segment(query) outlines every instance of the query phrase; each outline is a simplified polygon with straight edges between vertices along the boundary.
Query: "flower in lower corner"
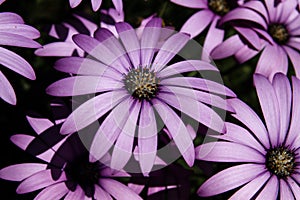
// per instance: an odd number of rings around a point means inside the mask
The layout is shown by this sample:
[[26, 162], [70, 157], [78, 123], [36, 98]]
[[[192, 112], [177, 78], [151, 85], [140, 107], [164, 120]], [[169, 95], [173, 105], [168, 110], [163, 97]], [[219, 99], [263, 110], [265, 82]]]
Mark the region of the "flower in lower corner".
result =
[[238, 165], [231, 167], [220, 172], [210, 178], [199, 188], [198, 193], [201, 196], [213, 196], [234, 189], [239, 188], [230, 199], [251, 199], [254, 197], [257, 199], [268, 199], [272, 200], [281, 199], [300, 199], [300, 141], [299, 128], [300, 109], [299, 105], [300, 97], [299, 93], [300, 87], [300, 80], [292, 76], [292, 80], [293, 92], [288, 79], [285, 75], [277, 73], [271, 82], [266, 78], [260, 75], [255, 75], [254, 80], [263, 115], [265, 120], [265, 125], [263, 122], [253, 110], [240, 100], [236, 99], [229, 101], [236, 112], [233, 116], [245, 125], [247, 129], [232, 123], [227, 123], [227, 135], [215, 136], [220, 139], [218, 142], [208, 143], [197, 147], [196, 152], [197, 159], [208, 161], [238, 163]]
[[[0, 23], [0, 64], [5, 67], [29, 79], [33, 80], [36, 78], [35, 73], [31, 65], [23, 58], [17, 54], [1, 46], [12, 46], [30, 48], [37, 48], [41, 47], [38, 43], [33, 40], [39, 37], [40, 35], [39, 31], [34, 28], [30, 26], [25, 24], [22, 18], [18, 15], [14, 13], [8, 12], [2, 12], [0, 15], [1, 22]], [[13, 88], [9, 81], [0, 70], [0, 97], [5, 101], [10, 104], [15, 105], [17, 101], [15, 93]]]
[[89, 161], [89, 153], [78, 134], [74, 134], [66, 137], [59, 134], [59, 124], [54, 124], [47, 119], [41, 118], [37, 118], [27, 117], [32, 127], [39, 135], [34, 136], [23, 134], [18, 134], [11, 137], [12, 142], [27, 152], [34, 155], [42, 161], [40, 162], [16, 164], [4, 168], [0, 170], [0, 178], [2, 179], [21, 182], [16, 190], [17, 194], [23, 194], [35, 191], [39, 191], [35, 199], [61, 199], [70, 200], [93, 199], [123, 199], [125, 195], [128, 199], [141, 200], [142, 198], [127, 186], [115, 179], [125, 177], [131, 177], [126, 172], [114, 170], [105, 165], [110, 159], [110, 155], [108, 153], [100, 160]]
[[[61, 59], [56, 62], [55, 69], [77, 75], [57, 81], [47, 88], [47, 93], [54, 96], [75, 96], [93, 94], [91, 98], [74, 110], [64, 123], [61, 129], [61, 134], [71, 134], [80, 130], [100, 118], [105, 116], [93, 141], [90, 153], [97, 158], [101, 158], [113, 146], [111, 167], [118, 169], [124, 167], [132, 155], [133, 145], [136, 140], [139, 151], [141, 167], [143, 172], [150, 172], [157, 152], [157, 134], [161, 129], [156, 122], [161, 121], [169, 131], [179, 150], [188, 164], [193, 166], [194, 158], [194, 148], [192, 140], [183, 121], [177, 111], [181, 112], [210, 128], [221, 133], [225, 132], [223, 120], [209, 105], [221, 108], [225, 110], [230, 110], [225, 99], [216, 94], [235, 96], [233, 92], [221, 84], [204, 78], [184, 77], [182, 73], [201, 70], [218, 71], [216, 67], [206, 62], [199, 60], [187, 60], [167, 65], [191, 38], [187, 34], [181, 33], [169, 35], [162, 45], [158, 45], [160, 38], [165, 32], [170, 33], [170, 29], [162, 29], [162, 21], [158, 18], [152, 18], [146, 25], [142, 32], [141, 39], [138, 39], [136, 32], [128, 23], [122, 22], [116, 24], [119, 40], [109, 30], [101, 28], [96, 31], [93, 37], [79, 34], [73, 37], [74, 42], [91, 56], [85, 58], [71, 57]], [[99, 147], [102, 142], [106, 144]]]

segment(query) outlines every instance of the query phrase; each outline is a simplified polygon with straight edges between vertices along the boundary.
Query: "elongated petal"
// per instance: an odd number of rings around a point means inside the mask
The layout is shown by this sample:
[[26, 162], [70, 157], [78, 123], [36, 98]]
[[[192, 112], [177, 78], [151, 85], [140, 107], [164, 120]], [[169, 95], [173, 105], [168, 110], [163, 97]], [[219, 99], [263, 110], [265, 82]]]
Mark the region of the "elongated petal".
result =
[[191, 35], [191, 38], [193, 38], [198, 35], [211, 23], [214, 16], [213, 12], [205, 9], [197, 12], [188, 19], [182, 27], [180, 31], [181, 32], [187, 33]]
[[[43, 200], [56, 199], [60, 199], [67, 194], [69, 190], [66, 186], [64, 182], [56, 184], [55, 184], [48, 187], [41, 191], [34, 199], [35, 200]], [[75, 198], [73, 199], [75, 200]]]
[[83, 200], [85, 197], [84, 191], [82, 189], [78, 184], [75, 190], [76, 191], [69, 191], [65, 198], [63, 199], [66, 200]]
[[144, 66], [150, 66], [157, 46], [158, 40], [159, 42], [161, 32], [163, 29], [161, 28], [162, 24], [162, 20], [159, 18], [153, 18], [147, 23], [143, 31], [141, 39], [141, 64]]
[[125, 195], [126, 197], [127, 198], [133, 200], [141, 200], [143, 199], [139, 196], [133, 191], [128, 187], [119, 182], [112, 179], [102, 179], [98, 182], [101, 186], [102, 187], [116, 199], [123, 199]]
[[36, 173], [46, 169], [47, 165], [46, 164], [32, 163], [26, 163], [22, 164], [18, 164], [9, 166], [0, 170], [0, 178], [3, 179], [14, 181], [21, 181], [30, 176]]
[[212, 58], [213, 59], [220, 59], [227, 58], [227, 57], [235, 55], [237, 52], [245, 46], [244, 44], [241, 40], [238, 35], [234, 35], [227, 39], [222, 43], [217, 46], [213, 49], [212, 50], [210, 55]]
[[241, 101], [237, 99], [230, 99], [228, 101], [234, 109], [236, 113], [231, 115], [233, 116], [247, 126], [259, 140], [264, 146], [265, 148], [269, 148], [270, 146], [269, 138], [268, 137], [268, 133], [264, 125], [261, 120], [257, 115], [251, 108]]
[[202, 160], [220, 162], [249, 162], [265, 164], [265, 157], [260, 153], [256, 150], [243, 145], [238, 144], [229, 142], [210, 142], [212, 143], [203, 144], [196, 148], [195, 150], [197, 159]]
[[36, 133], [39, 134], [46, 130], [47, 129], [54, 125], [49, 119], [41, 118], [37, 118], [26, 116], [28, 117], [26, 117], [29, 123]]
[[123, 11], [123, 0], [112, 0], [113, 3], [117, 11], [120, 13]]
[[41, 47], [41, 45], [33, 40], [29, 38], [25, 37], [24, 36], [12, 33], [4, 32], [0, 32], [0, 44], [2, 45], [6, 45], [22, 47], [33, 48], [37, 48]]
[[163, 44], [154, 60], [153, 65], [154, 66], [152, 66], [155, 71], [158, 72], [165, 67], [170, 60], [184, 47], [190, 38], [188, 35], [184, 34], [179, 32], [179, 33], [173, 35]]
[[28, 135], [22, 134], [17, 134], [12, 136], [11, 136], [10, 140], [17, 146], [23, 150], [25, 150], [28, 146], [35, 138], [36, 137]]
[[111, 196], [99, 186], [97, 185], [95, 185], [95, 193], [94, 195], [96, 199], [107, 200], [113, 200]]
[[235, 57], [239, 63], [243, 63], [247, 61], [255, 56], [259, 53], [259, 51], [251, 49], [246, 45], [243, 45], [245, 46], [240, 49], [235, 53]]
[[10, 12], [2, 12], [1, 14], [0, 12], [0, 17], [1, 19], [0, 24], [12, 24], [14, 23], [19, 24], [23, 24], [24, 22], [22, 18], [18, 15], [14, 13]]
[[278, 195], [279, 185], [279, 181], [278, 179], [274, 174], [269, 180], [263, 189], [257, 197], [256, 199], [259, 200], [272, 199], [276, 199]]
[[243, 164], [237, 166], [231, 167], [220, 172], [216, 174], [207, 180], [197, 191], [198, 195], [206, 197], [207, 196], [211, 196], [225, 192], [231, 190], [240, 186], [250, 181], [251, 181], [257, 177], [266, 170], [264, 165], [252, 164]]
[[292, 192], [289, 186], [285, 180], [281, 179], [280, 178], [279, 184], [280, 182], [279, 186], [280, 184], [280, 199], [294, 199], [293, 193]]
[[277, 97], [274, 89], [270, 82], [269, 83], [268, 79], [260, 75], [254, 75], [254, 82], [259, 100], [261, 107], [265, 120], [267, 127], [269, 135], [269, 138], [272, 146], [277, 146], [278, 144], [278, 134], [280, 131], [280, 118], [279, 120], [280, 114], [279, 107]]
[[161, 70], [157, 75], [160, 77], [166, 77], [171, 76], [177, 74], [193, 71], [210, 70], [215, 71], [219, 70], [216, 67], [207, 62], [199, 60], [187, 60], [185, 61], [177, 62], [177, 63], [170, 65]]
[[134, 138], [135, 136], [135, 132], [137, 128], [137, 122], [139, 115], [141, 106], [140, 102], [135, 101], [132, 105], [130, 109], [130, 114], [124, 126], [121, 130], [120, 134], [117, 140], [112, 153], [111, 166], [112, 169], [121, 170], [127, 163], [132, 155]]
[[222, 85], [219, 83], [209, 80], [200, 78], [188, 77], [176, 77], [172, 78], [164, 79], [160, 82], [162, 85], [171, 85], [183, 87], [193, 88], [201, 90], [224, 95], [231, 97], [236, 97], [236, 95], [229, 89], [223, 85]]
[[299, 181], [298, 184], [293, 179], [289, 177], [288, 176], [287, 181], [296, 199], [298, 199], [300, 196], [300, 190]]
[[97, 160], [103, 157], [111, 147], [114, 143], [122, 129], [129, 115], [129, 109], [132, 103], [131, 99], [129, 98], [123, 101], [112, 110], [111, 112], [105, 119], [102, 123], [95, 136], [92, 143], [90, 153], [90, 161], [91, 161], [95, 159]]
[[270, 177], [270, 173], [268, 172], [266, 172], [264, 173], [253, 180], [244, 186], [235, 193], [230, 198], [230, 200], [248, 199], [251, 199], [260, 189], [266, 182]]
[[102, 0], [91, 0], [93, 11], [97, 11], [100, 7], [102, 3]]
[[179, 5], [191, 8], [206, 8], [208, 7], [207, 2], [206, 0], [188, 0], [190, 1], [182, 0], [171, 0], [171, 2], [172, 2]]
[[24, 59], [20, 56], [15, 53], [4, 48], [0, 47], [0, 64], [1, 64], [19, 74], [29, 79], [33, 80], [36, 78], [35, 75], [34, 71], [29, 63]]
[[235, 26], [234, 28], [245, 38], [248, 43], [256, 49], [259, 50], [261, 49], [261, 46], [260, 39], [256, 32], [255, 32], [251, 29], [247, 27], [246, 28], [244, 27]]
[[158, 134], [155, 115], [152, 106], [149, 102], [145, 101], [144, 100], [141, 110], [140, 118], [139, 122], [138, 137], [139, 159], [140, 164], [142, 172], [145, 174], [150, 172], [154, 163], [156, 155], [157, 147], [157, 134]]
[[124, 84], [118, 81], [116, 81], [112, 79], [104, 77], [88, 76], [73, 76], [75, 77], [70, 77], [63, 79], [60, 80], [50, 85], [46, 90], [47, 94], [49, 94], [53, 96], [73, 96], [87, 94], [94, 94], [98, 92], [102, 92], [115, 90], [120, 89], [122, 88]]
[[72, 56], [72, 55], [76, 49], [78, 50], [79, 48], [72, 42], [64, 41], [66, 42], [56, 42], [44, 45], [43, 47], [38, 49], [35, 51], [35, 55], [42, 56], [57, 56], [61, 57], [62, 56]]
[[11, 33], [19, 35], [22, 35], [28, 38], [35, 39], [39, 37], [40, 35], [39, 31], [32, 27], [24, 24], [13, 23], [7, 24], [1, 24], [0, 22], [0, 32], [4, 32]]
[[61, 131], [62, 134], [68, 134], [73, 133], [87, 126], [98, 119], [110, 110], [117, 104], [129, 94], [125, 91], [111, 91], [113, 92], [108, 92], [97, 96], [87, 101], [80, 106], [70, 114], [62, 126]]
[[[0, 70], [0, 98], [1, 98], [5, 101], [13, 105], [16, 105], [16, 96], [14, 90], [9, 82], [2, 72]], [[1, 50], [0, 53], [1, 55]], [[0, 61], [1, 63], [1, 59]]]
[[51, 185], [57, 183], [59, 183], [66, 180], [66, 178], [64, 174], [57, 180], [55, 181], [53, 180], [51, 174], [51, 170], [47, 169], [49, 170], [44, 170], [37, 173], [24, 180], [18, 187], [16, 192], [19, 194], [21, 194], [31, 192]]
[[174, 141], [185, 160], [189, 166], [193, 166], [195, 157], [194, 146], [192, 140], [185, 126], [182, 121], [174, 111], [166, 104], [156, 99], [155, 98], [152, 102], [155, 109], [156, 109], [164, 123], [170, 132]]
[[298, 52], [291, 48], [286, 46], [284, 46], [284, 48], [288, 55], [294, 67], [296, 74], [297, 77], [300, 77], [300, 68], [297, 66], [300, 66], [300, 56]]

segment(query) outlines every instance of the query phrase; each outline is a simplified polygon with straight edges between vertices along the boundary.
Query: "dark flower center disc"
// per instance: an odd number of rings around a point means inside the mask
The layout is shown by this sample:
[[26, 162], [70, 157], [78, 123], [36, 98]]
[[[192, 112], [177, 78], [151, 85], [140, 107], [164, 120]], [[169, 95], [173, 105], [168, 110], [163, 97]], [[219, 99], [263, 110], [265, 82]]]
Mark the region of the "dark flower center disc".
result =
[[223, 16], [229, 12], [230, 10], [230, 6], [226, 0], [209, 0], [209, 1], [208, 5], [211, 10], [217, 14]]
[[271, 36], [274, 40], [275, 41], [280, 44], [283, 44], [287, 42], [289, 38], [289, 34], [288, 31], [284, 25], [280, 24], [273, 24], [269, 26], [268, 31]]
[[295, 157], [294, 153], [290, 150], [284, 147], [279, 147], [271, 149], [267, 152], [266, 159], [266, 165], [270, 172], [281, 178], [286, 177], [291, 175], [295, 167]]
[[158, 86], [159, 80], [156, 76], [155, 72], [152, 71], [148, 68], [138, 67], [140, 68], [134, 69], [133, 69], [125, 76], [124, 81], [125, 87], [130, 94], [134, 97], [140, 100], [149, 100], [153, 98], [157, 94], [158, 90]]

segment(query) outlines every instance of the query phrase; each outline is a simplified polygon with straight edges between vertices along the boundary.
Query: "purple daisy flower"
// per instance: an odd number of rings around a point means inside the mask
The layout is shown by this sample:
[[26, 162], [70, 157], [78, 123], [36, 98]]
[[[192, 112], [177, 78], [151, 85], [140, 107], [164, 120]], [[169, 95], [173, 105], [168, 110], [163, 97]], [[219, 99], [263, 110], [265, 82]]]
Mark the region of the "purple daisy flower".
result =
[[[123, 9], [123, 4], [122, 0], [112, 0], [113, 3], [116, 9], [119, 13], [121, 13]], [[102, 3], [102, 0], [91, 0], [92, 7], [94, 11], [100, 10], [99, 9]], [[83, 0], [69, 0], [70, 6], [73, 8], [77, 7], [82, 1]]]
[[[295, 69], [298, 78], [300, 75], [300, 71], [298, 66], [300, 65], [300, 56], [299, 52], [300, 48], [300, 17], [299, 12], [296, 8], [298, 3], [295, 0], [279, 2], [276, 6], [274, 0], [268, 0], [263, 2], [259, 1], [250, 1], [246, 3], [240, 8], [235, 9], [223, 18], [221, 23], [238, 20], [245, 20], [254, 24], [253, 26], [245, 27], [244, 35], [250, 34], [254, 37], [252, 30], [254, 30], [261, 39], [261, 44], [259, 50], [262, 50], [261, 54], [258, 61], [256, 69], [256, 73], [262, 74], [269, 77], [271, 80], [275, 73], [280, 72], [286, 74], [288, 70], [288, 58], [289, 58]], [[241, 50], [243, 52], [235, 56], [239, 57], [248, 54], [247, 59], [242, 58], [243, 62], [248, 59], [257, 54], [246, 49], [241, 49], [242, 45], [238, 45], [237, 38], [231, 38], [230, 41], [225, 41], [221, 46], [216, 48], [212, 53], [212, 58], [223, 58], [227, 56], [231, 53], [232, 55]], [[224, 52], [225, 48], [227, 52]]]
[[[40, 35], [39, 31], [32, 27], [24, 24], [23, 20], [18, 14], [8, 12], [4, 12], [0, 14], [1, 21], [0, 24], [0, 45], [9, 46], [13, 46], [31, 48], [38, 48], [41, 46], [33, 40], [39, 37]], [[2, 47], [0, 47], [0, 64], [7, 68], [12, 70], [21, 75], [32, 80], [36, 79], [34, 71], [29, 63], [25, 59], [13, 52]], [[16, 96], [13, 88], [8, 80], [0, 70], [0, 98], [1, 98], [8, 103], [14, 105], [16, 104]]]
[[188, 19], [182, 27], [180, 31], [190, 34], [192, 38], [195, 37], [204, 31], [209, 26], [208, 32], [205, 39], [203, 47], [204, 50], [202, 54], [202, 59], [206, 61], [210, 61], [209, 57], [211, 50], [223, 41], [224, 37], [224, 30], [219, 28], [218, 29], [218, 24], [221, 19], [228, 13], [233, 9], [239, 6], [243, 2], [236, 0], [191, 0], [187, 1], [183, 0], [172, 0], [170, 1], [179, 5], [184, 6], [190, 8], [199, 9], [201, 10], [197, 12]]
[[64, 200], [99, 199], [121, 199], [125, 196], [131, 199], [141, 200], [142, 198], [127, 186], [114, 179], [118, 177], [129, 177], [130, 175], [124, 172], [110, 169], [105, 163], [109, 162], [110, 157], [107, 153], [100, 161], [89, 162], [89, 154], [78, 135], [74, 134], [68, 137], [63, 137], [59, 133], [58, 125], [54, 124], [47, 119], [41, 118], [35, 118], [27, 117], [33, 129], [38, 133], [38, 137], [22, 134], [18, 134], [11, 137], [11, 141], [24, 150], [34, 155], [44, 161], [40, 163], [24, 163], [9, 166], [0, 170], [0, 178], [13, 181], [22, 181], [15, 192], [22, 194], [41, 190], [34, 199], [66, 199]]
[[247, 129], [231, 123], [227, 123], [227, 134], [215, 137], [221, 139], [221, 141], [200, 145], [196, 150], [196, 158], [201, 160], [221, 162], [242, 163], [219, 172], [210, 178], [199, 188], [198, 193], [201, 196], [210, 196], [218, 194], [240, 187], [233, 195], [230, 199], [251, 199], [254, 197], [257, 199], [300, 199], [300, 145], [299, 124], [300, 110], [299, 103], [300, 80], [292, 76], [293, 92], [288, 79], [284, 74], [277, 73], [271, 82], [266, 78], [261, 75], [254, 75], [254, 81], [266, 126], [254, 111], [244, 103], [237, 99], [228, 100], [236, 112], [233, 116], [245, 125]]
[[218, 71], [217, 68], [206, 62], [198, 60], [188, 60], [166, 66], [189, 40], [189, 36], [183, 33], [176, 33], [169, 37], [158, 50], [157, 48], [161, 34], [170, 33], [170, 30], [161, 28], [162, 21], [158, 18], [153, 18], [147, 23], [139, 40], [135, 30], [128, 24], [124, 22], [116, 24], [119, 40], [107, 29], [101, 28], [95, 32], [94, 38], [86, 35], [76, 35], [72, 38], [76, 44], [91, 56], [87, 58], [71, 57], [58, 60], [54, 67], [58, 70], [79, 75], [72, 77], [66, 78], [54, 83], [47, 88], [47, 93], [54, 96], [74, 96], [88, 94], [97, 94], [74, 110], [64, 123], [61, 129], [61, 134], [70, 134], [80, 130], [108, 113], [95, 136], [91, 149], [91, 155], [99, 159], [115, 144], [112, 155], [111, 168], [122, 169], [132, 155], [135, 134], [137, 131], [137, 142], [142, 172], [150, 172], [157, 152], [157, 134], [160, 128], [156, 125], [159, 118], [169, 131], [179, 150], [188, 164], [192, 167], [194, 160], [194, 149], [192, 139], [179, 115], [175, 112], [174, 108], [212, 129], [221, 133], [225, 133], [224, 123], [220, 116], [206, 104], [230, 110], [225, 100], [216, 94], [228, 96], [235, 96], [233, 92], [219, 83], [202, 78], [188, 77], [183, 77], [181, 73], [199, 70], [207, 70]]

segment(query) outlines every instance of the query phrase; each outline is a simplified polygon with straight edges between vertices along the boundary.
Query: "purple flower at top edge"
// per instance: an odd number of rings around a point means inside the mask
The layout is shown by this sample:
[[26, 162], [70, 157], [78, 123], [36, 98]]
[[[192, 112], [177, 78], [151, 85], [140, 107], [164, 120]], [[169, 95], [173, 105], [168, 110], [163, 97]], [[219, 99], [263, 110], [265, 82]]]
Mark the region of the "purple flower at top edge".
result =
[[232, 195], [231, 199], [267, 199], [271, 200], [282, 199], [300, 199], [300, 140], [299, 129], [300, 109], [299, 105], [300, 97], [300, 80], [292, 76], [292, 89], [288, 78], [280, 73], [276, 73], [271, 83], [267, 78], [260, 75], [254, 75], [254, 82], [264, 118], [265, 124], [251, 108], [241, 101], [237, 99], [228, 100], [236, 112], [233, 116], [245, 125], [247, 129], [232, 123], [227, 123], [227, 134], [219, 136], [214, 136], [222, 140], [211, 143], [203, 144], [196, 148], [196, 158], [201, 160], [217, 162], [222, 162], [239, 163], [238, 165], [231, 167], [220, 172], [210, 178], [199, 188], [198, 193], [201, 196], [213, 196], [236, 188], [240, 188]]
[[34, 155], [43, 162], [17, 164], [6, 167], [0, 170], [0, 178], [7, 180], [21, 182], [16, 191], [19, 195], [40, 190], [35, 199], [62, 199], [69, 200], [98, 199], [109, 200], [113, 198], [118, 199], [124, 199], [124, 196], [133, 200], [141, 200], [142, 198], [127, 186], [115, 179], [119, 177], [131, 177], [126, 172], [113, 170], [103, 163], [109, 162], [110, 158], [109, 154], [105, 155], [100, 161], [89, 162], [89, 153], [79, 137], [77, 133], [66, 137], [59, 134], [59, 124], [53, 124], [50, 120], [42, 118], [37, 118], [27, 117], [28, 120], [32, 127], [39, 135], [34, 136], [23, 134], [19, 134], [11, 136], [11, 141], [24, 150]]
[[[123, 4], [122, 0], [112, 0], [112, 2], [114, 5], [117, 11], [120, 13], [123, 11]], [[94, 11], [100, 10], [99, 9], [102, 3], [102, 0], [91, 0], [92, 7]], [[83, 0], [69, 0], [70, 6], [73, 8], [77, 7], [82, 1]]]
[[[0, 15], [1, 22], [0, 23], [0, 60], [0, 64], [5, 67], [12, 70], [21, 75], [32, 80], [36, 79], [34, 71], [29, 63], [25, 59], [13, 52], [2, 47], [3, 46], [13, 46], [29, 48], [37, 48], [41, 47], [38, 43], [33, 40], [39, 37], [40, 35], [39, 31], [29, 25], [25, 25], [23, 19], [18, 15], [14, 13], [6, 12], [2, 12]], [[14, 105], [16, 104], [16, 96], [13, 88], [8, 80], [0, 70], [0, 98], [1, 98], [8, 103]]]
[[288, 70], [288, 58], [294, 67], [297, 77], [300, 76], [299, 66], [300, 64], [300, 56], [299, 52], [300, 48], [300, 16], [299, 12], [296, 8], [297, 4], [296, 0], [286, 1], [280, 2], [275, 5], [274, 0], [270, 0], [263, 2], [257, 0], [246, 2], [243, 6], [232, 11], [222, 19], [221, 23], [238, 20], [243, 20], [252, 23], [252, 26], [244, 27], [242, 31], [249, 41], [254, 40], [258, 35], [260, 39], [261, 44], [257, 51], [253, 51], [252, 49], [245, 47], [239, 38], [235, 36], [230, 38], [222, 44], [218, 46], [212, 51], [211, 55], [213, 59], [220, 59], [234, 54], [238, 60], [246, 61], [261, 51], [261, 54], [259, 58], [255, 72], [267, 76], [271, 80], [275, 73], [280, 72], [286, 74]]
[[219, 28], [218, 29], [218, 24], [221, 19], [233, 9], [239, 6], [241, 4], [244, 2], [237, 0], [179, 0], [172, 0], [170, 1], [179, 5], [191, 8], [198, 9], [202, 9], [197, 12], [188, 19], [182, 27], [180, 31], [190, 34], [192, 38], [195, 37], [201, 33], [209, 26], [209, 29], [205, 39], [203, 47], [202, 60], [210, 61], [209, 57], [211, 50], [223, 41], [224, 37], [224, 30]]
[[[169, 131], [179, 150], [188, 164], [192, 167], [194, 160], [194, 149], [192, 140], [180, 116], [175, 112], [174, 108], [212, 129], [221, 133], [225, 132], [223, 119], [211, 108], [207, 104], [227, 110], [231, 110], [224, 99], [214, 94], [219, 94], [232, 97], [236, 94], [221, 84], [203, 78], [183, 77], [181, 73], [199, 70], [205, 70], [218, 71], [217, 68], [206, 62], [198, 60], [187, 60], [166, 66], [171, 60], [185, 45], [191, 37], [183, 33], [176, 33], [169, 37], [158, 50], [157, 43], [163, 33], [162, 22], [160, 18], [154, 18], [147, 23], [139, 40], [134, 29], [128, 23], [122, 22], [116, 24], [119, 40], [109, 30], [101, 28], [96, 31], [93, 37], [81, 34], [73, 36], [74, 42], [91, 56], [86, 58], [70, 57], [61, 59], [56, 62], [55, 68], [61, 71], [79, 75], [60, 80], [47, 87], [47, 93], [54, 96], [75, 96], [89, 94], [97, 94], [74, 110], [64, 123], [61, 129], [61, 134], [71, 134], [80, 130], [108, 113], [95, 136], [91, 148], [91, 154], [99, 160], [114, 144], [111, 167], [116, 169], [123, 168], [128, 161], [132, 154], [133, 144], [136, 130], [142, 172], [150, 172], [157, 152], [157, 120], [160, 119]], [[107, 144], [99, 147], [103, 143]]]

